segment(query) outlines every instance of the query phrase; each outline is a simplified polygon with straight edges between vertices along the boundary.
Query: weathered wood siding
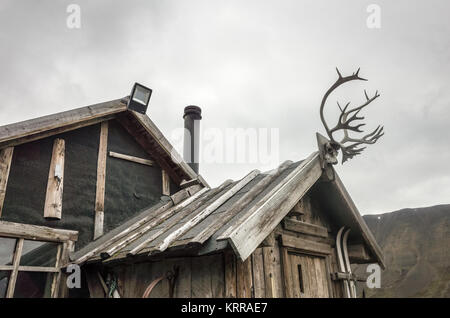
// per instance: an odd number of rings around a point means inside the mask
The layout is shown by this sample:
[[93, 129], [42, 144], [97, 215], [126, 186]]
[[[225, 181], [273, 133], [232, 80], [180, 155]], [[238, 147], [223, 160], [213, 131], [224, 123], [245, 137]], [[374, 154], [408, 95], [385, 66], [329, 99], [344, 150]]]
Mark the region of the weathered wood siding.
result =
[[[133, 264], [125, 264], [114, 267], [112, 271], [117, 275], [119, 290], [121, 297], [130, 298], [141, 298], [149, 284], [169, 271], [173, 271], [174, 267], [178, 267], [178, 276], [175, 283], [174, 292], [173, 296], [177, 298], [194, 298], [205, 297], [209, 298], [214, 297], [221, 298], [225, 296], [224, 272], [224, 259], [223, 254], [216, 254], [206, 256], [179, 258], [170, 258], [157, 261]], [[150, 294], [150, 298], [165, 298], [169, 297], [169, 283], [168, 279], [164, 279], [156, 285]]]

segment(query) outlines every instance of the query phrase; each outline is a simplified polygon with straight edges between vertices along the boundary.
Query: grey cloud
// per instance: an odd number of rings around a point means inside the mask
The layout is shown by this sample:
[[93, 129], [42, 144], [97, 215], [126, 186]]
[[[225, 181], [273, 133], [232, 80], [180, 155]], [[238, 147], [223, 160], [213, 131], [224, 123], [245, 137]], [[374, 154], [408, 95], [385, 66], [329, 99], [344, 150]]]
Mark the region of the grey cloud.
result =
[[[0, 93], [2, 97], [0, 108], [0, 125], [127, 95], [136, 80], [155, 89], [148, 113], [167, 136], [182, 124], [181, 116], [184, 105], [195, 104], [202, 106], [204, 114], [202, 128], [251, 127], [280, 128], [280, 160], [300, 160], [316, 149], [314, 132], [323, 132], [318, 114], [318, 107], [323, 93], [336, 78], [335, 67], [339, 66], [343, 73], [354, 72], [358, 66], [370, 82], [349, 85], [332, 96], [327, 107], [327, 119], [336, 119], [335, 100], [362, 102], [364, 87], [370, 92], [379, 89], [382, 96], [365, 111], [369, 129], [380, 123], [385, 124], [386, 134], [378, 144], [370, 147], [360, 156], [337, 169], [362, 213], [377, 213], [400, 208], [447, 203], [450, 196], [450, 155], [448, 123], [450, 119], [449, 73], [450, 23], [447, 17], [448, 1], [377, 1], [381, 8], [382, 28], [373, 31], [366, 27], [368, 1], [293, 1], [195, 1], [84, 1], [3, 1], [0, 5]], [[258, 164], [226, 165], [202, 164], [201, 171], [211, 184], [216, 185], [228, 178], [238, 179]], [[66, 29], [66, 6], [70, 3], [80, 4], [82, 11], [82, 27], [79, 31]]]

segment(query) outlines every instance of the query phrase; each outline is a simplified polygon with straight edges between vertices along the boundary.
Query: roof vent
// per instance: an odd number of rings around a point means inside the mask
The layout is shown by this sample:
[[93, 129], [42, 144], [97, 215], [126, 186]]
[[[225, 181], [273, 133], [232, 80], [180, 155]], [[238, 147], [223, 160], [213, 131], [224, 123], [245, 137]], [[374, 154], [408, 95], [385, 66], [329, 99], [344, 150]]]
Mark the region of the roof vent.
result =
[[184, 120], [184, 141], [183, 158], [194, 171], [198, 174], [199, 172], [199, 153], [200, 131], [200, 120], [202, 119], [201, 112], [201, 108], [197, 106], [192, 105], [185, 107], [183, 116]]

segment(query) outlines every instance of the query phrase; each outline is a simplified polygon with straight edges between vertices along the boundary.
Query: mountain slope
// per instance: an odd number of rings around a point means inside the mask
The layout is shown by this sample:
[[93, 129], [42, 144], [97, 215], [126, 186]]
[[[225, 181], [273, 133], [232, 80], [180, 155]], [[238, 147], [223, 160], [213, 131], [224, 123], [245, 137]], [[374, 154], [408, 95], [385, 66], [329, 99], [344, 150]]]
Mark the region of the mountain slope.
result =
[[414, 209], [405, 209], [394, 212], [377, 215], [364, 215], [365, 220], [383, 251], [387, 269], [381, 273], [381, 289], [369, 290], [365, 288], [368, 297], [450, 297], [450, 205], [439, 205], [431, 207]]

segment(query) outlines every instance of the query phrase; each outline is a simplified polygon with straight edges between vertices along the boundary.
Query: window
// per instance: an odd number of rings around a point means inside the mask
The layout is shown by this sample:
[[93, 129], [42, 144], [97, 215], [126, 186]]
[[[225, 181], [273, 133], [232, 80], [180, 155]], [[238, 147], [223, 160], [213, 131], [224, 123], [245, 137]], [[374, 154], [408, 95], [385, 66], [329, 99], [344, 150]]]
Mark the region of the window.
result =
[[22, 238], [0, 237], [0, 298], [9, 298], [13, 297], [18, 298], [32, 298], [55, 297], [57, 293], [57, 287], [60, 276], [59, 266], [62, 249], [62, 243], [30, 240]]
[[304, 291], [304, 287], [303, 278], [302, 268], [301, 264], [298, 264], [297, 267], [298, 272], [299, 284], [300, 291], [303, 295]]

